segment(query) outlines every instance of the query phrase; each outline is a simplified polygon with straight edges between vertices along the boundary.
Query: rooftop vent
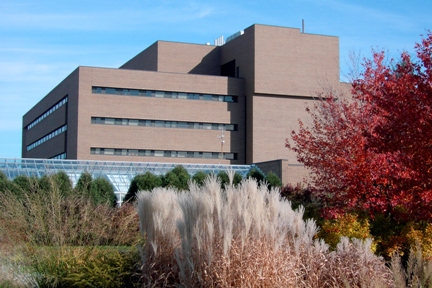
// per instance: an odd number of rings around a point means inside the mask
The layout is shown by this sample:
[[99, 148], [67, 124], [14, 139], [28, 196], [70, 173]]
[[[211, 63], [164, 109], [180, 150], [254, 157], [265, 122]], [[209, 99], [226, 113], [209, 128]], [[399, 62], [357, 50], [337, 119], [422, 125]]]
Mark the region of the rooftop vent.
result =
[[217, 46], [221, 46], [225, 44], [224, 37], [225, 36], [222, 36], [218, 37], [218, 38], [214, 40], [214, 45]]
[[227, 36], [226, 43], [227, 43], [232, 40], [244, 34], [244, 30], [242, 30], [238, 32], [228, 37]]

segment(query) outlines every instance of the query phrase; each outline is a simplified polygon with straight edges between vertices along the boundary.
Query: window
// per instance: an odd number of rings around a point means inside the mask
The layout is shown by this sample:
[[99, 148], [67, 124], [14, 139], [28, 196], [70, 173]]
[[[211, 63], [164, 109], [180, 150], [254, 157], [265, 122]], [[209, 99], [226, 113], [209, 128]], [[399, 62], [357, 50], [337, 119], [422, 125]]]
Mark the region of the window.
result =
[[62, 106], [66, 104], [68, 99], [68, 96], [65, 96], [65, 97], [48, 109], [37, 118], [29, 124], [26, 126], [27, 130], [29, 130], [51, 114]]
[[236, 160], [236, 153], [224, 153], [216, 152], [188, 151], [161, 150], [132, 149], [104, 148], [94, 147], [90, 147], [90, 154], [95, 155], [103, 155], [126, 156], [156, 157], [177, 158], [193, 158], [216, 159], [220, 159], [221, 155], [223, 156], [223, 159], [232, 160]]
[[170, 121], [160, 120], [138, 119], [114, 118], [92, 117], [91, 120], [91, 124], [113, 125], [132, 126], [142, 126], [164, 128], [174, 128], [193, 129], [216, 130], [237, 131], [237, 124], [208, 123], [196, 122]]
[[[216, 95], [208, 94], [190, 93], [170, 91], [163, 91], [143, 90], [123, 88], [101, 87], [97, 87], [93, 86], [91, 90], [93, 94], [99, 94], [120, 95], [148, 97], [164, 98], [181, 99], [198, 100], [207, 101], [230, 102], [237, 102], [237, 96], [232, 96]], [[59, 107], [63, 104], [59, 103]]]
[[129, 119], [128, 124], [131, 126], [138, 126], [139, 120], [133, 119]]
[[155, 123], [155, 127], [165, 127], [165, 125], [164, 121], [157, 121], [156, 119]]
[[41, 138], [31, 144], [26, 147], [27, 151], [29, 151], [45, 142], [58, 135], [66, 131], [67, 131], [67, 125], [65, 125], [55, 130]]
[[164, 155], [164, 151], [163, 151], [158, 150], [154, 152], [154, 156], [157, 157], [163, 157]]

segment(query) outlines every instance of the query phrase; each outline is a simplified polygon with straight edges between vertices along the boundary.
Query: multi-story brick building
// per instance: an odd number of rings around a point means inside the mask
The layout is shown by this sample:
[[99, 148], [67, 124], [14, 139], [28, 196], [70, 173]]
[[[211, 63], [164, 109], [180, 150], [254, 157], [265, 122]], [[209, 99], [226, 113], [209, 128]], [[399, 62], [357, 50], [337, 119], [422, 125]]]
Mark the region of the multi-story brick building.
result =
[[217, 45], [183, 43], [158, 41], [117, 69], [80, 66], [23, 116], [23, 139], [22, 158], [55, 158], [152, 162], [241, 164], [260, 163], [264, 170], [273, 170], [281, 176], [284, 182], [300, 180], [305, 171], [295, 160], [295, 155], [285, 147], [285, 140], [298, 125], [298, 119], [307, 117], [305, 107], [326, 87], [341, 89], [345, 85], [339, 82], [339, 41], [337, 37], [301, 33], [300, 29], [262, 25], [252, 25], [225, 42]]

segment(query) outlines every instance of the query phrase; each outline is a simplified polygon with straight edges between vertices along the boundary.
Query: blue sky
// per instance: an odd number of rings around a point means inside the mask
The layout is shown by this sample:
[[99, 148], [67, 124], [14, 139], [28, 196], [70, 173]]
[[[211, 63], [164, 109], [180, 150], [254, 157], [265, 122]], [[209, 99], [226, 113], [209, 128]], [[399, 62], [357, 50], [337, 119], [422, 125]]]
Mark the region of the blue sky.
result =
[[289, 0], [247, 1], [209, 0], [203, 1], [175, 0], [149, 1], [87, 0], [83, 1], [21, 0], [0, 0], [0, 158], [21, 158], [21, 136], [22, 116], [78, 66], [118, 67], [157, 40], [179, 41], [193, 43], [214, 43], [214, 39], [222, 35], [226, 37], [255, 23], [300, 28], [304, 18], [306, 33], [339, 36], [340, 51], [341, 79], [348, 71], [349, 54], [353, 51], [365, 57], [370, 57], [372, 48], [388, 51], [391, 57], [395, 57], [403, 51], [412, 52], [415, 42], [419, 42], [428, 29], [432, 29], [432, 1], [418, 0], [373, 1], [369, 0]]

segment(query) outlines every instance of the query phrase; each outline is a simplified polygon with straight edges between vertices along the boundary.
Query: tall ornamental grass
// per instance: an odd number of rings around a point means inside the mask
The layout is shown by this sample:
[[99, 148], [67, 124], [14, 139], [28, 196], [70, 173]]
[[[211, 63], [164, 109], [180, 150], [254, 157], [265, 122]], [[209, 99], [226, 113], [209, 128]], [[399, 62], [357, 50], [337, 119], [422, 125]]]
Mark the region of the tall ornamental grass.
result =
[[117, 208], [102, 204], [97, 204], [90, 198], [82, 193], [73, 193], [66, 195], [56, 183], [51, 183], [49, 190], [43, 190], [37, 187], [31, 191], [12, 192], [6, 189], [0, 191], [0, 287], [118, 287], [130, 287], [127, 281], [132, 280], [134, 266], [139, 260], [134, 255], [139, 255], [134, 246], [140, 241], [138, 228], [139, 224], [138, 218], [135, 208], [130, 204]]
[[258, 185], [255, 180], [247, 179], [236, 186], [228, 185], [223, 189], [215, 176], [210, 176], [201, 187], [190, 183], [189, 192], [181, 192], [171, 189], [157, 188], [150, 192], [142, 192], [138, 194], [137, 208], [140, 220], [140, 229], [145, 241], [141, 250], [142, 267], [141, 272], [143, 287], [393, 287], [392, 275], [382, 259], [374, 255], [370, 250], [371, 240], [361, 241], [342, 238], [335, 251], [330, 251], [329, 246], [322, 241], [314, 238], [318, 231], [314, 220], [303, 221], [304, 208], [293, 210], [289, 201], [281, 200], [278, 190], [270, 190], [264, 185]]

